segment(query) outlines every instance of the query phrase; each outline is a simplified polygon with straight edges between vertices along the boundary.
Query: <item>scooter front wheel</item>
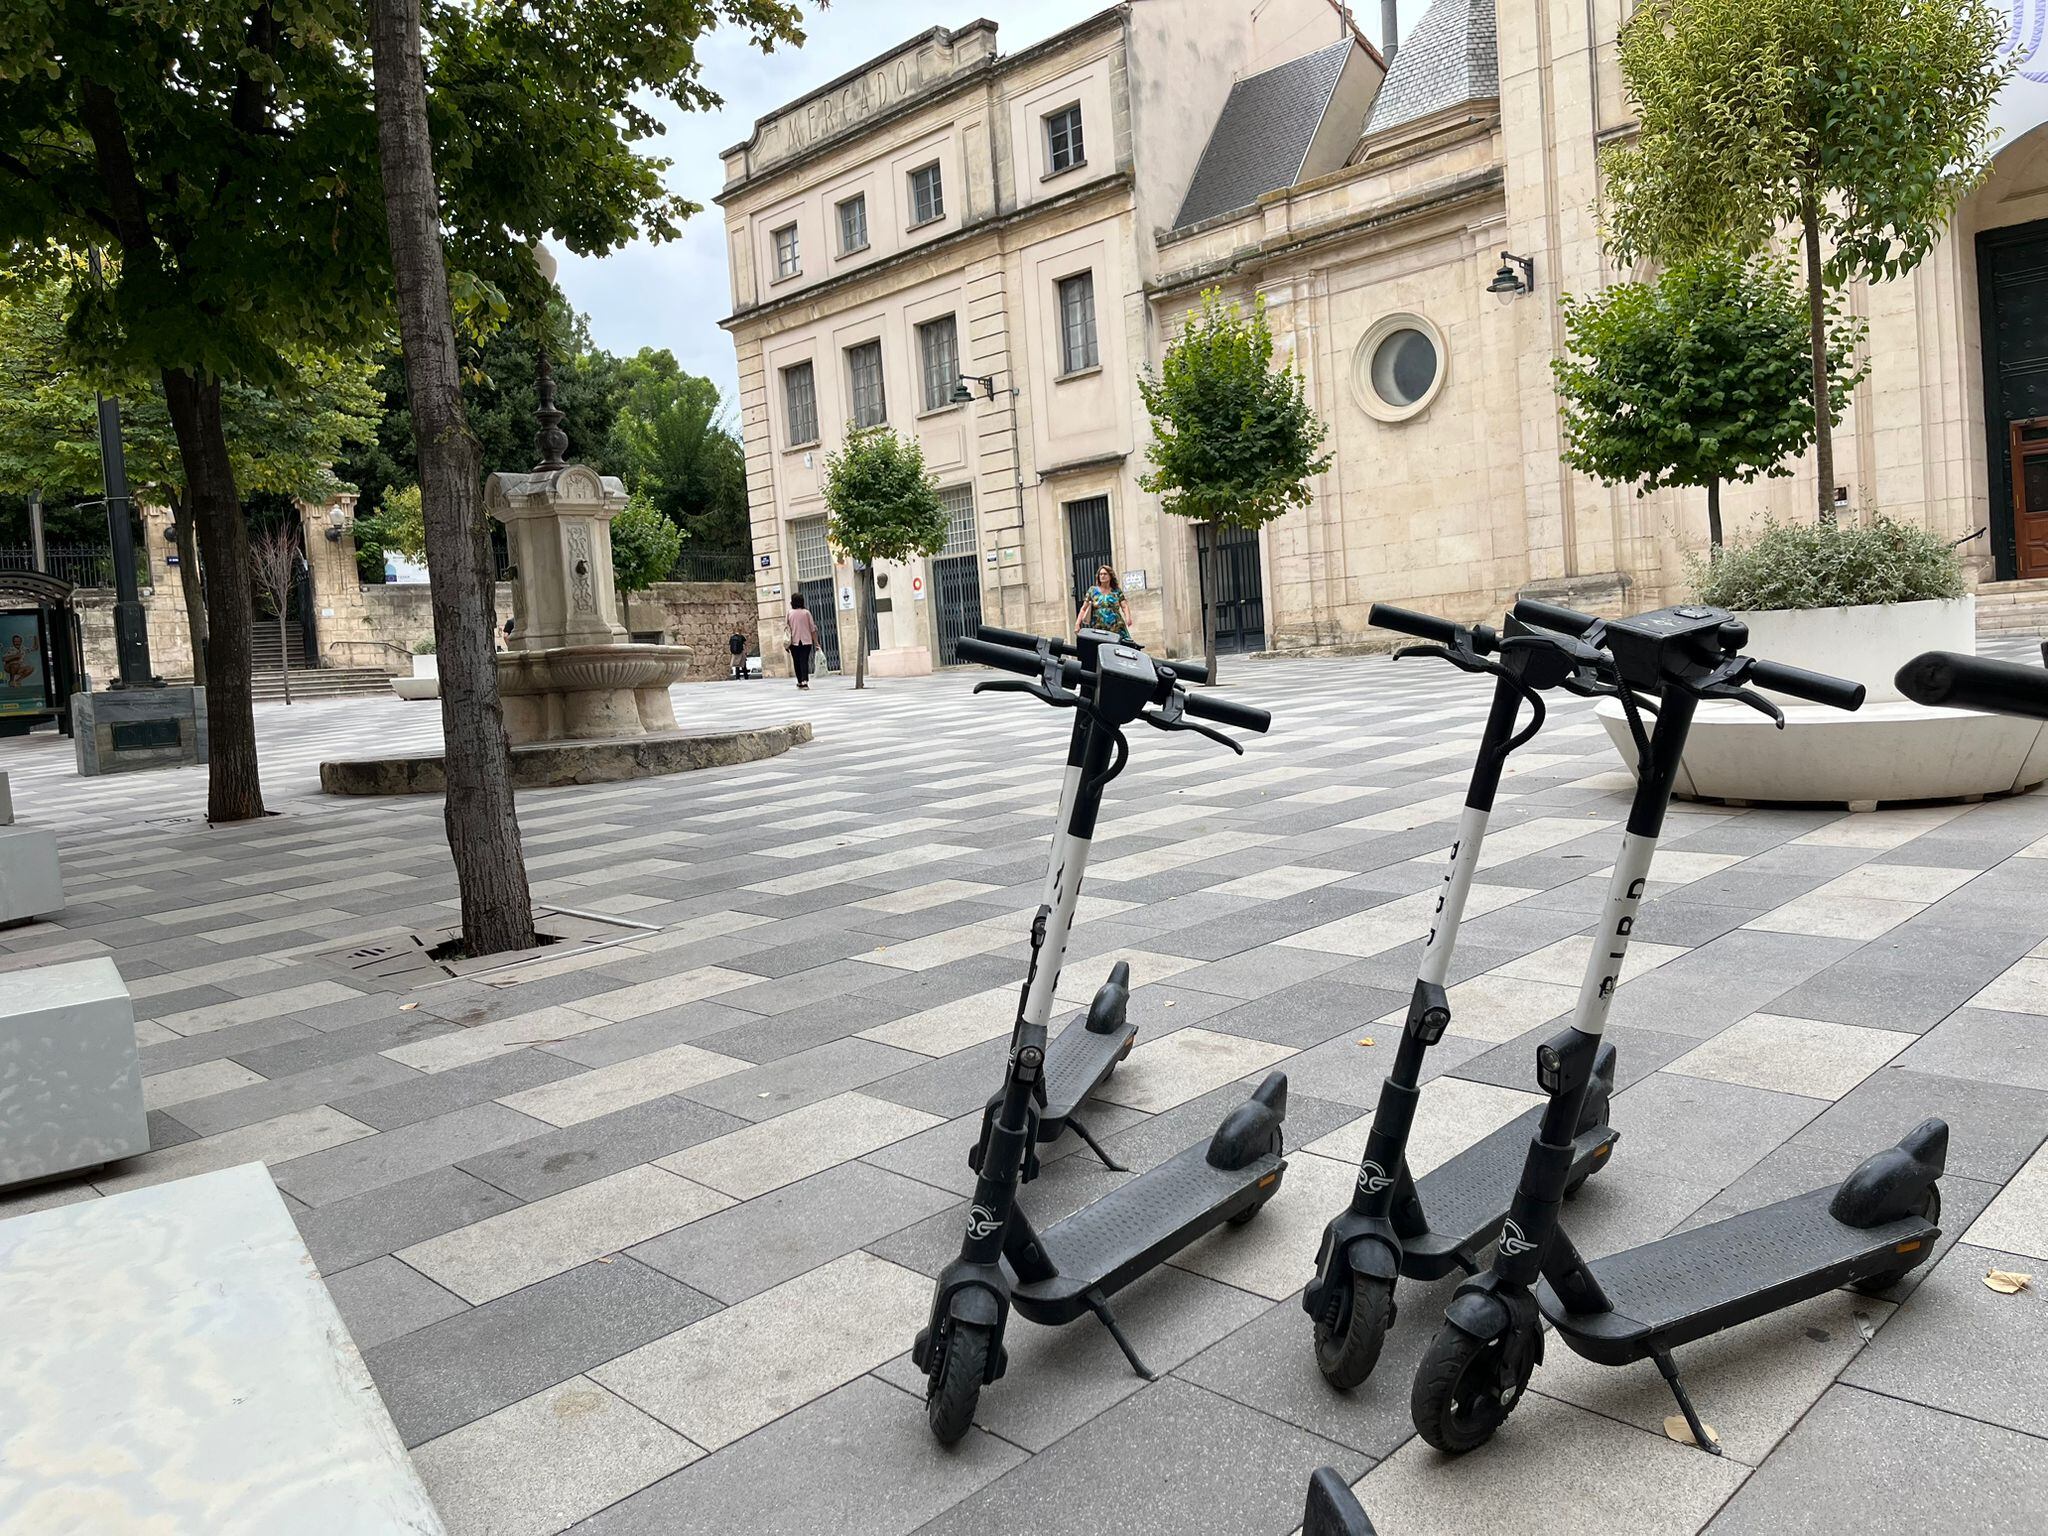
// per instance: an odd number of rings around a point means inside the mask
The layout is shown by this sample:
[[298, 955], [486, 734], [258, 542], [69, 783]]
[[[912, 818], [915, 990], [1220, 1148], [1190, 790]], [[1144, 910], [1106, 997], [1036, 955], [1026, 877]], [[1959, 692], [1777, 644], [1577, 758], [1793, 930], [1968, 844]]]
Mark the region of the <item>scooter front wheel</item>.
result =
[[1533, 1369], [1533, 1352], [1512, 1331], [1479, 1339], [1448, 1323], [1438, 1330], [1419, 1366], [1412, 1390], [1411, 1413], [1418, 1433], [1431, 1447], [1456, 1456], [1474, 1450], [1489, 1440], [1520, 1398]]
[[1320, 1371], [1333, 1387], [1347, 1392], [1364, 1382], [1374, 1369], [1396, 1314], [1393, 1280], [1354, 1273], [1350, 1276], [1351, 1294], [1348, 1321], [1341, 1331], [1333, 1330], [1326, 1321], [1317, 1320], [1314, 1328], [1316, 1359]]
[[955, 1321], [948, 1327], [939, 1362], [931, 1374], [927, 1408], [929, 1426], [936, 1439], [947, 1446], [958, 1442], [971, 1426], [980, 1390], [984, 1382], [993, 1337], [985, 1327]]

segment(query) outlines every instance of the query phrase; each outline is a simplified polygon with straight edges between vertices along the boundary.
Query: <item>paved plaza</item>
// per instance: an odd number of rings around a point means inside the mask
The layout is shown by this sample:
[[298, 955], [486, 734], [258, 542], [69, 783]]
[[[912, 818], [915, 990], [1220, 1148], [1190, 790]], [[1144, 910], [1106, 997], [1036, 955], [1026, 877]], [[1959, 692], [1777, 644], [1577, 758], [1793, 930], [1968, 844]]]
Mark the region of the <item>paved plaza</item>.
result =
[[[1556, 1347], [1495, 1442], [1454, 1463], [1412, 1436], [1410, 1374], [1452, 1284], [1410, 1288], [1376, 1376], [1347, 1399], [1319, 1378], [1299, 1300], [1323, 1224], [1345, 1201], [1406, 997], [1490, 688], [1435, 664], [1366, 659], [1225, 664], [1231, 696], [1272, 708], [1275, 729], [1238, 759], [1197, 739], [1134, 728], [1130, 769], [1112, 786], [1060, 994], [1081, 1005], [1117, 957], [1131, 962], [1140, 1043], [1087, 1118], [1116, 1158], [1143, 1169], [1198, 1140], [1272, 1068], [1291, 1079], [1285, 1186], [1253, 1224], [1207, 1237], [1121, 1297], [1119, 1318], [1159, 1380], [1137, 1379], [1099, 1326], [1010, 1328], [1010, 1368], [957, 1448], [932, 1443], [908, 1349], [962, 1225], [981, 1104], [999, 1080], [1068, 719], [1017, 697], [971, 697], [973, 672], [850, 687], [711, 683], [676, 690], [685, 726], [812, 720], [816, 742], [766, 762], [647, 782], [524, 793], [519, 804], [536, 899], [637, 924], [616, 946], [404, 991], [347, 967], [358, 940], [453, 922], [455, 886], [436, 799], [338, 800], [317, 793], [320, 758], [432, 744], [438, 712], [390, 700], [259, 706], [271, 820], [208, 830], [202, 770], [78, 781], [64, 741], [0, 742], [20, 816], [60, 829], [71, 904], [58, 920], [0, 934], [0, 968], [110, 954], [135, 996], [154, 1150], [99, 1177], [0, 1202], [0, 1217], [260, 1159], [271, 1171], [451, 1531], [509, 1536], [716, 1533], [1289, 1533], [1311, 1468], [1335, 1465], [1384, 1533], [1874, 1531], [1911, 1519], [1987, 1534], [2041, 1529], [2048, 1470], [2048, 796], [1864, 815], [1675, 806], [1609, 1030], [1620, 1051], [1619, 1150], [1570, 1209], [1579, 1246], [1600, 1253], [1833, 1180], [1931, 1114], [1952, 1124], [1938, 1260], [1883, 1300], [1840, 1291], [1679, 1352], [1696, 1401], [1729, 1453], [1718, 1460], [1666, 1438], [1671, 1402], [1652, 1366], [1600, 1370]], [[1451, 1034], [1432, 1055], [1413, 1156], [1426, 1169], [1532, 1105], [1533, 1048], [1571, 1007], [1630, 782], [1587, 705], [1558, 699], [1551, 728], [1512, 761], [1455, 961]], [[1063, 1214], [1118, 1182], [1066, 1137], [1024, 1199], [1037, 1219]], [[2038, 1274], [2036, 1289], [2007, 1297], [1980, 1283], [1990, 1267]]]

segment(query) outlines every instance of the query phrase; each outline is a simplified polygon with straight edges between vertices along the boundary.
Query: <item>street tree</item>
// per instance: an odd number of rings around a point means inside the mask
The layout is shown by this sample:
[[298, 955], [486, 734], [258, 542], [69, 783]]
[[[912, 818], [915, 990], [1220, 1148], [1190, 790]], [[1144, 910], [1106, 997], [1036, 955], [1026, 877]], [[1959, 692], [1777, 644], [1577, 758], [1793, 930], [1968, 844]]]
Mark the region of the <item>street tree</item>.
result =
[[873, 601], [873, 566], [880, 561], [895, 563], [936, 555], [946, 545], [950, 522], [938, 492], [936, 477], [927, 469], [921, 448], [914, 438], [901, 437], [885, 425], [851, 431], [843, 447], [826, 458], [825, 500], [829, 515], [827, 535], [833, 550], [857, 566], [855, 625], [858, 636], [855, 688], [864, 688], [868, 650], [867, 612]]
[[741, 566], [751, 548], [743, 450], [725, 402], [713, 381], [683, 372], [667, 350], [643, 349], [637, 356], [619, 361], [620, 394], [605, 457], [608, 464], [684, 532], [692, 554], [721, 560], [730, 568]]
[[1957, 203], [1986, 174], [1995, 140], [1989, 113], [2007, 72], [1997, 62], [2009, 23], [1993, 0], [1644, 0], [1620, 34], [1620, 67], [1640, 132], [1603, 156], [1611, 247], [1621, 260], [1678, 261], [1723, 246], [1745, 255], [1764, 249], [1786, 228], [1796, 230], [1803, 253], [1820, 518], [1832, 518], [1835, 481], [1827, 288], [1854, 280], [1885, 281], [1914, 269], [1941, 235]]
[[1328, 430], [1307, 402], [1302, 377], [1293, 368], [1273, 369], [1274, 341], [1261, 298], [1249, 312], [1211, 288], [1167, 348], [1158, 369], [1142, 372], [1138, 389], [1152, 421], [1151, 467], [1139, 484], [1160, 497], [1164, 511], [1202, 524], [1203, 645], [1211, 677], [1216, 676], [1215, 557], [1219, 531], [1226, 528], [1257, 529], [1312, 500], [1311, 479], [1329, 469], [1330, 456], [1321, 450]]
[[[1792, 475], [1792, 459], [1812, 444], [1815, 428], [1805, 294], [1789, 262], [1766, 255], [1743, 259], [1724, 250], [1667, 268], [1653, 283], [1627, 283], [1562, 300], [1568, 352], [1551, 363], [1562, 405], [1565, 462], [1605, 483], [1634, 485], [1640, 495], [1667, 485], [1706, 488], [1710, 549], [1717, 554], [1723, 544], [1720, 483]], [[1827, 419], [1838, 421], [1862, 372], [1853, 360], [1863, 329], [1832, 302], [1827, 379], [1831, 394]]]
[[644, 493], [636, 490], [611, 525], [611, 553], [615, 588], [622, 601], [630, 592], [643, 591], [655, 583], [669, 578], [685, 541], [685, 534]]
[[283, 700], [287, 706], [291, 704], [289, 654], [286, 638], [289, 598], [297, 575], [300, 557], [297, 539], [289, 523], [277, 522], [251, 536], [251, 572], [258, 590], [271, 607], [277, 627]]

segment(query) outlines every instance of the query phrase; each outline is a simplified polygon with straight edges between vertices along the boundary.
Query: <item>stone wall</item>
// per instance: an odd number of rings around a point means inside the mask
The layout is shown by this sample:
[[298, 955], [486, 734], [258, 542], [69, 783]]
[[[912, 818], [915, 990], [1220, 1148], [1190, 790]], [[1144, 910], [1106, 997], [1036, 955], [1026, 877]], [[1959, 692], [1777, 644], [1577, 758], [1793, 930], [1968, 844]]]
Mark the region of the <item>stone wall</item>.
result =
[[690, 675], [693, 679], [726, 677], [731, 667], [727, 640], [736, 626], [748, 635], [749, 654], [760, 653], [755, 590], [751, 582], [661, 583], [644, 592], [628, 596], [626, 628], [635, 636], [661, 633], [664, 643], [691, 647], [694, 651]]
[[[145, 611], [152, 669], [157, 676], [169, 681], [189, 681], [192, 675], [190, 632], [181, 591], [174, 585], [142, 589], [141, 600]], [[107, 589], [80, 589], [74, 594], [80, 619], [85, 668], [93, 687], [104, 687], [119, 674], [113, 622], [114, 591]]]

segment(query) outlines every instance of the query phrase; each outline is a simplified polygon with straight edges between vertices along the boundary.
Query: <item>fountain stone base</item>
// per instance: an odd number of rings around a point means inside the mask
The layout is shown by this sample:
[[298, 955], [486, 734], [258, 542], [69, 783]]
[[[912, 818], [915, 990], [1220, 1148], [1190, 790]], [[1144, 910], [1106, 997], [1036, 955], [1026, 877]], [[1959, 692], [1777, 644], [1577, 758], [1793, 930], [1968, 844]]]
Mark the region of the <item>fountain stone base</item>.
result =
[[572, 740], [605, 740], [678, 730], [668, 688], [688, 675], [693, 651], [690, 647], [634, 644], [595, 644], [503, 653], [497, 657], [498, 679], [508, 737], [513, 745]]

